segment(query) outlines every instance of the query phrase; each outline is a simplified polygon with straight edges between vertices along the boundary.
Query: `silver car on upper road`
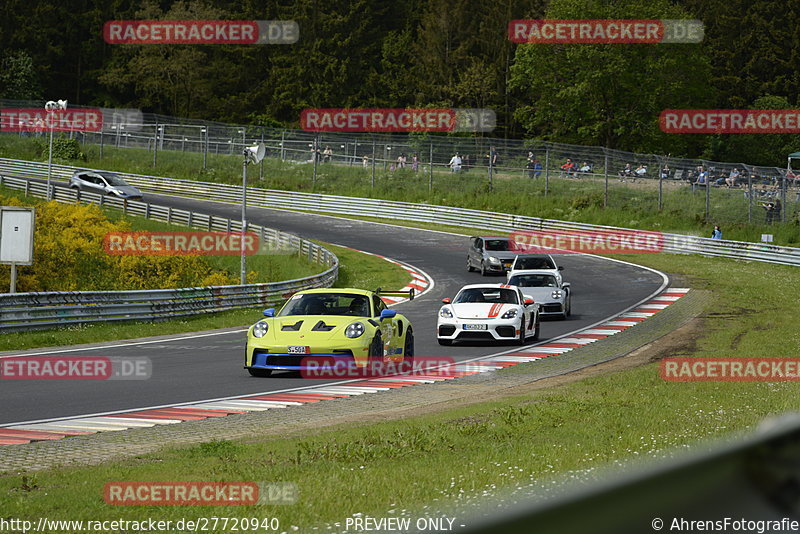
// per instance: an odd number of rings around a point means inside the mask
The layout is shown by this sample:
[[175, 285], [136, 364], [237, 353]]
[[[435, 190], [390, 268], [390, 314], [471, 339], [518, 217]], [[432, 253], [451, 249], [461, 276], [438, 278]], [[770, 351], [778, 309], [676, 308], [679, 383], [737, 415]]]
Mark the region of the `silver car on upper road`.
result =
[[74, 172], [69, 183], [70, 188], [97, 193], [104, 195], [111, 195], [128, 200], [141, 200], [143, 196], [142, 192], [137, 188], [129, 184], [116, 174], [106, 171], [80, 170]]

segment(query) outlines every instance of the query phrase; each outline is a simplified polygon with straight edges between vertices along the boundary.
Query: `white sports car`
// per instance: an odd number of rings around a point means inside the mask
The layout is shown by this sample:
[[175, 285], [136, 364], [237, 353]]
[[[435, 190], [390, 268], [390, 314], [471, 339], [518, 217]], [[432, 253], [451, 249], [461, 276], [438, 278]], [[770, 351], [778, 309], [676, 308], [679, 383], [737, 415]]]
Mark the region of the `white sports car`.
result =
[[439, 311], [437, 325], [437, 337], [440, 345], [450, 345], [453, 341], [474, 340], [514, 341], [523, 345], [527, 338], [539, 339], [539, 306], [531, 299], [525, 297], [519, 287], [503, 284], [474, 284], [464, 286], [452, 301], [448, 298], [442, 300], [443, 305]]
[[520, 288], [525, 296], [533, 299], [539, 304], [540, 314], [545, 317], [550, 315], [565, 319], [571, 314], [571, 288], [569, 283], [563, 282], [550, 270], [526, 270], [515, 272], [509, 279], [509, 284]]

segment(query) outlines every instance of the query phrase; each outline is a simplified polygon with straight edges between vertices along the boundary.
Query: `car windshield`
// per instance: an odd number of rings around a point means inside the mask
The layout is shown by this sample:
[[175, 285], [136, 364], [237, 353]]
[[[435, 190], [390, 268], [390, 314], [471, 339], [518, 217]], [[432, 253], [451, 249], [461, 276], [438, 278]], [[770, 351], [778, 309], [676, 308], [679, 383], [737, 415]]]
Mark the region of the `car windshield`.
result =
[[370, 317], [369, 297], [363, 295], [327, 293], [310, 293], [312, 294], [295, 295], [290, 299], [277, 315], [282, 316], [311, 315], [332, 315]]
[[112, 173], [100, 173], [105, 179], [109, 185], [116, 186], [128, 186], [130, 185], [117, 175]]
[[550, 256], [532, 256], [530, 257], [518, 257], [514, 265], [514, 270], [532, 269], [555, 269], [556, 267]]
[[464, 303], [509, 303], [518, 304], [517, 292], [511, 289], [492, 287], [494, 288], [470, 288], [462, 290], [457, 296], [454, 301], [455, 304]]
[[509, 285], [515, 285], [521, 287], [557, 287], [557, 283], [555, 278], [553, 275], [541, 274], [523, 274], [512, 276], [509, 281]]
[[502, 239], [486, 239], [485, 242], [485, 250], [490, 251], [509, 251], [509, 241]]

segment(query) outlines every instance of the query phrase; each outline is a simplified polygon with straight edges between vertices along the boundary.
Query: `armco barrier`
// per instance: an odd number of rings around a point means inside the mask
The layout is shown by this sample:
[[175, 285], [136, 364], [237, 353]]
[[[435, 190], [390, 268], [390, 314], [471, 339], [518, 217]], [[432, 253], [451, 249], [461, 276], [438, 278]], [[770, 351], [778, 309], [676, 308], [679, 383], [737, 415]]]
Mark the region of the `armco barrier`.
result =
[[[308, 256], [310, 261], [326, 265], [327, 269], [320, 274], [292, 280], [270, 283], [157, 290], [55, 292], [0, 294], [0, 332], [12, 332], [109, 321], [158, 320], [215, 312], [246, 307], [274, 305], [299, 290], [331, 286], [338, 276], [338, 258], [327, 249], [295, 235], [247, 223], [247, 231], [258, 233], [269, 249], [298, 251]], [[109, 206], [152, 219], [208, 230], [241, 232], [241, 222], [219, 217], [136, 201], [125, 202], [117, 198], [59, 188], [55, 188], [55, 200], [70, 203], [80, 200]], [[46, 184], [20, 178], [0, 177], [0, 183], [7, 187], [24, 190], [26, 194], [45, 197]]]
[[[496, 231], [533, 230], [571, 230], [575, 231], [630, 230], [616, 227], [595, 225], [453, 207], [363, 198], [252, 188], [248, 187], [248, 202], [252, 206], [327, 212], [332, 213], [431, 223]], [[664, 252], [695, 254], [789, 265], [800, 265], [800, 249], [758, 243], [722, 240], [676, 234], [664, 234]], [[143, 175], [120, 173], [133, 184], [145, 191], [233, 202], [240, 202], [241, 186], [175, 179]], [[47, 164], [0, 158], [0, 175], [40, 178], [47, 175]], [[77, 167], [53, 165], [52, 177], [67, 179]]]

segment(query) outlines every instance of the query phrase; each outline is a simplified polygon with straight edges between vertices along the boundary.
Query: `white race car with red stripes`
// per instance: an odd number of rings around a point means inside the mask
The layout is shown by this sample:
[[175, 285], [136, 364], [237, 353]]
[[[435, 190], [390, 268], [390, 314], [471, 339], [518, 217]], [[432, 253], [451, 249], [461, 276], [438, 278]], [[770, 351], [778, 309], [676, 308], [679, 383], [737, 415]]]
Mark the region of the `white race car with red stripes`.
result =
[[450, 345], [453, 341], [472, 340], [513, 341], [522, 344], [529, 338], [536, 340], [539, 336], [539, 306], [530, 298], [525, 297], [519, 287], [503, 284], [471, 284], [463, 287], [452, 301], [448, 298], [443, 299], [443, 305], [439, 311], [437, 325], [437, 337], [440, 345]]

